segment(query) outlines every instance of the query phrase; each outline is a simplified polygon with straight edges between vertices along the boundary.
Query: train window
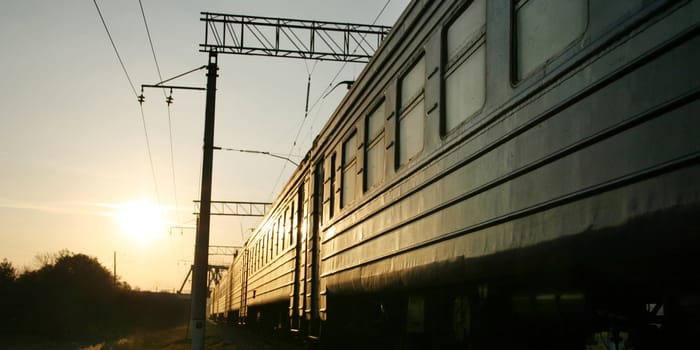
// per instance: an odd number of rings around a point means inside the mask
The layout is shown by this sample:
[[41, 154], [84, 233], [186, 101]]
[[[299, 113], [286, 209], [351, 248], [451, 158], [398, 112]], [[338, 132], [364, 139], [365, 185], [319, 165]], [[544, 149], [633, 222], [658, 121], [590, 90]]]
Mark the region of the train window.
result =
[[357, 174], [356, 167], [357, 137], [355, 131], [344, 143], [343, 146], [342, 161], [343, 163], [341, 183], [341, 207], [344, 208], [355, 199], [355, 187]]
[[288, 247], [292, 245], [293, 235], [295, 223], [294, 220], [294, 203], [291, 203], [290, 206], [288, 213], [288, 227], [287, 232], [288, 238], [286, 242], [286, 247]]
[[283, 218], [279, 217], [278, 219], [278, 223], [277, 228], [273, 233], [271, 238], [272, 250], [271, 258], [273, 258], [278, 254], [279, 250], [279, 236], [283, 229], [283, 223], [281, 219]]
[[415, 63], [411, 69], [402, 77], [401, 84], [401, 108], [402, 110], [410, 104], [416, 98], [423, 93], [425, 78], [425, 60], [422, 56], [421, 59]]
[[425, 77], [425, 60], [422, 56], [402, 78], [400, 82], [400, 111], [397, 130], [398, 150], [397, 165], [400, 166], [406, 163], [422, 150], [423, 146], [423, 133], [425, 112], [424, 109], [424, 94], [423, 96]]
[[284, 225], [285, 223], [284, 221], [285, 215], [281, 215], [279, 219], [278, 229], [275, 233], [274, 239], [275, 245], [275, 249], [273, 255], [273, 256], [277, 256], [279, 253], [281, 248], [282, 248], [280, 243], [283, 243], [284, 233], [284, 229], [285, 229]]
[[325, 189], [324, 180], [325, 182], [325, 171], [323, 161], [322, 159], [315, 164], [314, 168], [315, 168], [313, 180], [314, 186], [314, 192], [316, 192], [314, 195], [312, 213], [313, 211], [314, 221], [316, 221], [318, 226], [322, 226], [324, 213], [323, 212], [323, 202], [325, 197], [324, 193]]
[[268, 238], [267, 236], [268, 243], [267, 241], [268, 246], [267, 257], [266, 261], [268, 262], [272, 259], [274, 251], [274, 233], [276, 230], [268, 233]]
[[515, 79], [521, 80], [538, 67], [570, 45], [585, 32], [588, 20], [588, 0], [524, 0], [517, 2], [515, 10], [515, 48], [516, 54], [515, 61]]
[[260, 239], [262, 239], [261, 246], [261, 262], [260, 266], [261, 268], [267, 263], [267, 259], [269, 248], [268, 238], [269, 236], [269, 232], [268, 232]]
[[285, 243], [286, 245], [285, 239], [287, 235], [287, 230], [289, 230], [289, 220], [288, 222], [289, 212], [290, 208], [288, 207], [285, 211], [283, 216], [281, 219], [283, 222], [283, 227], [284, 229], [280, 231], [279, 236], [279, 251], [282, 251], [286, 248]]
[[257, 271], [260, 264], [260, 258], [261, 260], [260, 251], [260, 242], [258, 241], [255, 246], [254, 265], [254, 270]]
[[469, 117], [482, 108], [485, 100], [485, 0], [475, 0], [465, 9], [454, 20], [448, 27], [445, 34], [445, 58], [446, 63], [444, 92], [445, 98], [444, 131], [450, 131], [463, 122]]
[[259, 249], [258, 253], [259, 255], [259, 259], [258, 270], [261, 269], [265, 262], [265, 236], [263, 235], [260, 239]]
[[336, 172], [336, 155], [334, 152], [330, 159], [330, 166], [329, 183], [330, 187], [329, 200], [329, 218], [332, 218], [334, 215], [335, 192], [336, 186], [335, 187]]
[[424, 104], [422, 100], [399, 119], [399, 126], [398, 130], [399, 134], [399, 165], [405, 164], [423, 148], [424, 109]]
[[450, 23], [446, 33], [447, 58], [449, 63], [453, 63], [482, 37], [485, 29], [484, 27], [486, 19], [485, 0], [475, 0], [466, 8]]
[[385, 151], [384, 137], [385, 104], [383, 100], [380, 105], [375, 108], [367, 117], [366, 121], [365, 144], [365, 185], [364, 189], [367, 190], [379, 184], [384, 179], [384, 149]]
[[268, 231], [264, 238], [264, 258], [263, 262], [264, 266], [269, 260], [271, 246], [270, 243], [271, 239], [270, 238], [271, 234], [273, 231], [271, 230], [269, 231]]
[[268, 231], [261, 239], [261, 261], [260, 268], [265, 267], [263, 266], [267, 263], [267, 259], [269, 247], [268, 239], [269, 235]]
[[267, 261], [270, 261], [274, 255], [275, 248], [276, 244], [276, 235], [279, 229], [277, 222], [276, 221], [274, 227], [273, 225], [273, 230], [269, 231], [267, 238], [268, 242]]

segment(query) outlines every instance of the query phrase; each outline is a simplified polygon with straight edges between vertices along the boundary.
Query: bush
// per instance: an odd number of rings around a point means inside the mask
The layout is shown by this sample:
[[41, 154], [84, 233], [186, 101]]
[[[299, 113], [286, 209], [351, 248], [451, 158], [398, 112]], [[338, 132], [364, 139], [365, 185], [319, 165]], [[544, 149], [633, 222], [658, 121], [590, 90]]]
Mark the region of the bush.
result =
[[0, 264], [0, 309], [4, 311], [5, 317], [0, 318], [0, 332], [14, 334], [18, 333], [35, 334], [52, 339], [87, 340], [123, 335], [136, 331], [149, 330], [183, 324], [187, 320], [189, 313], [189, 302], [169, 293], [154, 293], [131, 291], [127, 284], [115, 281], [111, 273], [94, 258], [83, 254], [75, 254], [63, 251], [51, 259], [44, 259], [43, 266], [37, 270], [27, 271], [18, 276], [11, 264], [5, 260]]

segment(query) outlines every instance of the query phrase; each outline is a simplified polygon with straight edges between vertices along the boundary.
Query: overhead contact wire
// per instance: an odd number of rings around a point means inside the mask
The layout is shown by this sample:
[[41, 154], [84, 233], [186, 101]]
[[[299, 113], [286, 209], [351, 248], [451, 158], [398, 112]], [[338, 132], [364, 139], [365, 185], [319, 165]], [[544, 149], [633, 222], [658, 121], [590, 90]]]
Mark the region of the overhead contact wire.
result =
[[[302, 128], [309, 110], [313, 110], [317, 105], [318, 103], [326, 98], [329, 92], [329, 91], [333, 89], [333, 84], [340, 75], [347, 65], [349, 61], [344, 61], [339, 70], [331, 80], [326, 88], [315, 101], [309, 109], [307, 100], [307, 111], [305, 115], [305, 118], [302, 122], [300, 129]], [[375, 25], [388, 6], [392, 0], [387, 0], [386, 2], [373, 21], [371, 25]], [[353, 54], [356, 53], [359, 48], [359, 45], [353, 50]], [[297, 139], [295, 138], [294, 142], [292, 147], [296, 146]], [[363, 41], [367, 34], [362, 36], [361, 41]]]
[[[287, 157], [292, 154], [297, 144], [298, 138], [305, 123], [308, 115], [309, 110], [313, 110], [320, 101], [325, 100], [328, 91], [333, 88], [333, 83], [340, 75], [348, 63], [346, 60], [333, 78], [326, 89], [321, 94], [318, 99], [314, 102], [310, 109], [308, 106], [311, 76], [316, 67], [315, 64], [310, 73], [305, 60], [306, 69], [309, 74], [309, 79], [307, 85], [307, 92], [305, 114], [297, 132]], [[386, 2], [373, 21], [371, 25], [375, 25], [392, 0], [387, 0]], [[272, 197], [276, 188], [278, 185], [283, 173], [286, 168], [287, 164], [285, 163], [272, 189], [270, 197]], [[354, 48], [353, 54], [356, 53], [359, 48], [359, 44]], [[361, 42], [365, 40], [366, 34], [362, 36]]]
[[[325, 98], [326, 93], [332, 88], [335, 81], [340, 75], [347, 65], [348, 61], [345, 61], [330, 82], [324, 91], [320, 95], [318, 99], [313, 103], [310, 109], [313, 110], [318, 103]], [[387, 1], [373, 21], [371, 25], [375, 25], [378, 20], [391, 2], [391, 0], [387, 0]], [[354, 49], [353, 54], [357, 52], [359, 45]], [[366, 36], [366, 34], [362, 36], [361, 42]]]

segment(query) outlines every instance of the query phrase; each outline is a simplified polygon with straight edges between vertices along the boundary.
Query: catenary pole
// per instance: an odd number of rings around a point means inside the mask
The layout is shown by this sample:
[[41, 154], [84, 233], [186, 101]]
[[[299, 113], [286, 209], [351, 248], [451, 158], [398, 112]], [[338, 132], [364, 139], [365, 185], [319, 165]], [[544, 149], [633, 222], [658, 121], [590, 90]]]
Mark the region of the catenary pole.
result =
[[210, 52], [207, 68], [207, 92], [205, 112], [205, 120], [203, 154], [203, 163], [201, 185], [200, 208], [199, 223], [196, 235], [194, 265], [192, 283], [192, 304], [191, 308], [192, 326], [192, 350], [204, 350], [204, 345], [206, 318], [206, 302], [208, 294], [207, 279], [211, 200], [214, 139], [216, 84], [218, 73], [217, 52]]

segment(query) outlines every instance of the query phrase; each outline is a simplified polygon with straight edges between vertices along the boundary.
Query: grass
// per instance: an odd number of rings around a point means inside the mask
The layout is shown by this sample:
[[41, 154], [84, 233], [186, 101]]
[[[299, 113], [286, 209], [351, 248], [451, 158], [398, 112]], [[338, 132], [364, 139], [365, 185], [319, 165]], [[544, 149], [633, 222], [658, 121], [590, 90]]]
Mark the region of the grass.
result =
[[[29, 336], [5, 337], [0, 337], [0, 349], [17, 350], [191, 350], [191, 341], [187, 326], [181, 326], [163, 330], [139, 332], [126, 337], [100, 342], [56, 342], [44, 340]], [[205, 349], [213, 350], [298, 350], [303, 348], [300, 343], [282, 340], [272, 336], [267, 337], [254, 334], [250, 330], [221, 324], [207, 323], [205, 342]]]
[[[140, 333], [136, 334], [110, 342], [106, 342], [81, 349], [79, 350], [191, 350], [191, 342], [190, 335], [186, 326], [182, 326], [165, 330]], [[227, 335], [225, 331], [222, 327], [214, 324], [208, 324], [205, 341], [207, 350], [222, 350], [226, 349], [233, 350], [238, 349], [230, 342], [221, 338]]]

